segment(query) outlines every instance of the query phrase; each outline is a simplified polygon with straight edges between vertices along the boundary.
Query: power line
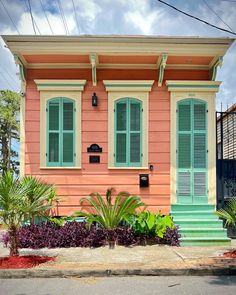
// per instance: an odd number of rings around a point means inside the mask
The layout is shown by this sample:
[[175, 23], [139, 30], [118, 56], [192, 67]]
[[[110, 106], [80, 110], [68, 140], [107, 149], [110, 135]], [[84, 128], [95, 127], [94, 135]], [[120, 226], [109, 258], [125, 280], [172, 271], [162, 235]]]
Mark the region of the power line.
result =
[[8, 89], [13, 89], [13, 87], [6, 78], [3, 74], [4, 73], [0, 72], [2, 75], [0, 75], [0, 77], [2, 77], [8, 85], [10, 88]]
[[51, 26], [47, 15], [45, 9], [43, 5], [42, 0], [40, 0], [41, 6], [43, 10], [45, 16], [47, 20], [49, 26], [52, 34], [54, 35], [54, 33]]
[[60, 0], [57, 0], [60, 12], [61, 18], [63, 22], [66, 33], [66, 35], [69, 35], [69, 31], [67, 25], [67, 24], [63, 10], [61, 4]]
[[236, 36], [236, 33], [219, 27], [207, 22], [207, 21], [201, 19], [195, 16], [189, 14], [177, 8], [176, 7], [169, 4], [161, 0], [156, 0], [159, 2], [169, 7], [170, 7], [175, 10], [189, 17], [199, 21], [212, 27], [225, 32], [232, 34]]
[[0, 0], [1, 3], [5, 11], [12, 23], [19, 35], [20, 35], [20, 34], [19, 30], [18, 30], [16, 25], [9, 13], [2, 0]]
[[222, 2], [227, 2], [236, 3], [236, 1], [234, 0], [218, 0]]
[[29, 10], [30, 15], [31, 17], [32, 23], [34, 23], [33, 27], [34, 29], [35, 34], [36, 34], [35, 27], [36, 27], [40, 35], [41, 35], [41, 33], [33, 16], [31, 9], [31, 4], [30, 7], [28, 6], [29, 2], [29, 0], [28, 0], [28, 4], [27, 5], [27, 0], [24, 0], [24, 2], [26, 6], [27, 10]]
[[74, 5], [74, 0], [72, 0], [73, 7], [75, 18], [77, 29], [77, 30], [80, 35], [80, 31], [79, 24], [77, 18], [75, 4]]
[[28, 0], [29, 10], [31, 18], [33, 29], [36, 36], [36, 32], [35, 25], [33, 19], [31, 7], [30, 0]]
[[219, 15], [209, 6], [211, 5], [207, 5], [209, 4], [204, 0], [203, 1], [210, 11], [211, 11], [225, 24], [231, 31], [232, 33], [233, 31], [233, 30]]

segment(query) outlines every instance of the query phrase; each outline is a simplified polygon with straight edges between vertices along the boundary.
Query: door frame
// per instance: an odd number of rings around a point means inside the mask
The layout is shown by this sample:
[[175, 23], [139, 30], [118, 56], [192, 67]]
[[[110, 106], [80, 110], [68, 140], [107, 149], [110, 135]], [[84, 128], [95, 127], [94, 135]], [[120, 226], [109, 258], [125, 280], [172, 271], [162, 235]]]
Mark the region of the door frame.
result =
[[170, 184], [171, 204], [177, 204], [177, 196], [176, 192], [177, 188], [177, 177], [176, 173], [177, 165], [177, 139], [176, 141], [177, 133], [177, 125], [176, 127], [177, 118], [176, 114], [177, 106], [178, 101], [185, 99], [191, 99], [189, 98], [198, 99], [207, 102], [208, 107], [207, 130], [208, 137], [207, 138], [208, 153], [207, 166], [208, 167], [207, 178], [208, 204], [216, 204], [216, 146], [215, 139], [216, 135], [215, 122], [215, 101], [216, 93], [219, 88], [220, 82], [214, 81], [173, 81], [167, 80], [166, 84], [170, 93], [170, 113], [171, 111], [170, 121]]

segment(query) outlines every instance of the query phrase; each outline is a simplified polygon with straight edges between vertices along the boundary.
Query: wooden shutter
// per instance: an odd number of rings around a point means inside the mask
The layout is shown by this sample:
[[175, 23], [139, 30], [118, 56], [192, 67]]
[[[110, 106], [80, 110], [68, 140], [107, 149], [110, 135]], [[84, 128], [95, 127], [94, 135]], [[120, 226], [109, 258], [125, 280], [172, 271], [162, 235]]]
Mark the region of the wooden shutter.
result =
[[116, 166], [126, 166], [128, 161], [127, 156], [127, 148], [128, 130], [127, 126], [128, 114], [128, 103], [127, 99], [123, 99], [116, 102], [115, 111], [115, 162]]
[[142, 127], [142, 105], [140, 101], [136, 99], [126, 98], [117, 101], [115, 105], [115, 166], [124, 166], [137, 167], [141, 165], [141, 157]]
[[177, 173], [178, 195], [181, 200], [183, 197], [183, 202], [188, 202], [188, 199], [192, 197], [191, 188], [191, 167], [192, 163], [191, 158], [192, 160], [191, 139], [191, 126], [192, 128], [191, 119], [191, 103], [188, 99], [187, 101], [182, 101], [178, 103], [177, 116]]
[[193, 151], [194, 155], [193, 160], [193, 191], [194, 197], [207, 197], [207, 131], [206, 133], [207, 126], [206, 121], [207, 123], [206, 117], [207, 111], [206, 107], [207, 107], [206, 103], [197, 100], [193, 100]]
[[47, 160], [48, 166], [60, 166], [60, 153], [59, 149], [60, 145], [60, 100], [58, 99], [54, 99], [49, 101], [48, 100], [47, 107]]
[[64, 98], [56, 98], [48, 101], [47, 106], [47, 165], [52, 167], [61, 166], [74, 166], [74, 156], [75, 158], [74, 147], [75, 128], [74, 123], [74, 103], [72, 100]]
[[207, 106], [205, 102], [195, 99], [178, 101], [177, 114], [177, 189], [178, 201], [181, 203], [198, 203], [207, 201], [207, 115]]
[[62, 123], [62, 144], [63, 148], [62, 153], [62, 166], [73, 166], [74, 164], [74, 135], [75, 137], [74, 130], [74, 103], [72, 100], [64, 99], [62, 101], [63, 125]]
[[129, 165], [132, 166], [141, 166], [141, 150], [142, 134], [141, 130], [142, 130], [141, 126], [142, 122], [142, 105], [140, 101], [132, 99], [129, 99], [129, 140], [130, 144], [129, 149]]

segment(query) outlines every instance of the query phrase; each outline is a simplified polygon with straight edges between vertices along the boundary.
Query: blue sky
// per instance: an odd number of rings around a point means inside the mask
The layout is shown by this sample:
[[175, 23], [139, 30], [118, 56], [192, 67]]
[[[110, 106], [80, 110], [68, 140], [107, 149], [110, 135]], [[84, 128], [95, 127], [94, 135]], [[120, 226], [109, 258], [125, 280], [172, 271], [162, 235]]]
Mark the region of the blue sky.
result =
[[[70, 35], [87, 34], [157, 35], [180, 36], [198, 36], [221, 37], [226, 36], [233, 37], [233, 35], [222, 32], [187, 17], [167, 7], [155, 0], [59, 0], [62, 9], [65, 15], [68, 30]], [[228, 28], [214, 13], [208, 6], [209, 6], [236, 32], [236, 2], [224, 0], [165, 0], [169, 3], [189, 13], [206, 20], [211, 23], [226, 29]], [[28, 0], [0, 0], [0, 34], [17, 34], [17, 30], [22, 34], [34, 34], [28, 7]], [[57, 0], [30, 0], [35, 21], [37, 34], [52, 34], [50, 27], [51, 26], [54, 35], [62, 35], [66, 33], [60, 13], [60, 8]], [[225, 56], [222, 68], [218, 70], [217, 79], [223, 81], [220, 92], [217, 96], [217, 109], [220, 111], [221, 101], [224, 109], [236, 102], [236, 42]], [[16, 91], [20, 91], [20, 84], [13, 58], [8, 49], [5, 48], [2, 40], [0, 40], [0, 89], [11, 89]], [[2, 4], [2, 2], [16, 25], [14, 27]], [[73, 6], [73, 2], [76, 10], [77, 20], [76, 22]], [[42, 5], [46, 11], [47, 19], [43, 10]], [[48, 18], [50, 26], [47, 21]]]

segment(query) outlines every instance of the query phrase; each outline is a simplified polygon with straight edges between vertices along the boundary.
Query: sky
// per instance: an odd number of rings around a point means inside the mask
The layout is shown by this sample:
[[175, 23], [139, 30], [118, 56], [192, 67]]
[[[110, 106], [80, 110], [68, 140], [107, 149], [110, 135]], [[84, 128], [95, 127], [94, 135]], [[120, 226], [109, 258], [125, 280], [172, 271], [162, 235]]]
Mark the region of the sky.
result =
[[[178, 12], [171, 9], [156, 0], [0, 0], [0, 34], [24, 34], [35, 35], [29, 11], [29, 2], [31, 6], [35, 26], [36, 34], [49, 35], [82, 35], [86, 34], [93, 35], [115, 34], [130, 35], [146, 35], [179, 36], [224, 37], [236, 37], [228, 33], [220, 31], [183, 15]], [[188, 13], [192, 14], [222, 28], [236, 32], [236, 0], [165, 0], [169, 3]], [[217, 110], [226, 109], [236, 102], [236, 41], [224, 57], [222, 68], [218, 69], [216, 80], [223, 81], [219, 92], [217, 95]], [[16, 91], [20, 91], [20, 84], [18, 70], [15, 64], [12, 56], [8, 49], [4, 47], [4, 42], [0, 37], [0, 89], [10, 89]], [[64, 14], [64, 20], [60, 12], [61, 10]]]

